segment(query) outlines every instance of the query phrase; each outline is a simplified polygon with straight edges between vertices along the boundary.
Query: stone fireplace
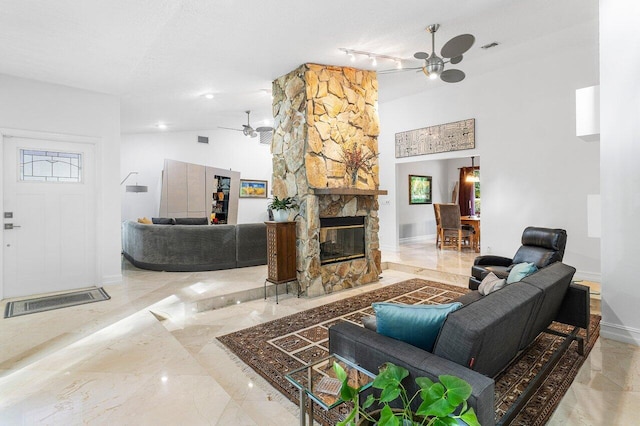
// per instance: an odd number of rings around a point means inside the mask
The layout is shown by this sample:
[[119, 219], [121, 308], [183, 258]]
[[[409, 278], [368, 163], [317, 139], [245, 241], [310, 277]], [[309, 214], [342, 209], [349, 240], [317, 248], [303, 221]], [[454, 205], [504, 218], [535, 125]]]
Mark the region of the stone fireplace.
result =
[[[345, 67], [305, 64], [273, 82], [273, 98], [274, 128], [272, 145], [273, 163], [273, 195], [280, 197], [296, 197], [300, 208], [295, 219], [297, 223], [297, 274], [300, 290], [309, 296], [315, 296], [376, 281], [381, 271], [377, 195], [387, 193], [378, 189], [378, 147], [377, 78], [375, 72]], [[356, 164], [352, 158], [367, 160]]]

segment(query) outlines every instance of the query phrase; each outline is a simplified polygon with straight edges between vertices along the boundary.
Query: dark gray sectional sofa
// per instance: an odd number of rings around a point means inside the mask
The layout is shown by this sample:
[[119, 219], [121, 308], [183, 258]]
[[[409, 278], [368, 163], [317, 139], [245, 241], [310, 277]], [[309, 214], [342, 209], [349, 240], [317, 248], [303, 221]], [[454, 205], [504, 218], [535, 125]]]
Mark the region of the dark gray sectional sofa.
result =
[[577, 327], [587, 328], [589, 323], [589, 288], [571, 282], [576, 269], [558, 262], [525, 278], [519, 282], [510, 284], [486, 296], [474, 291], [458, 299], [464, 306], [448, 315], [440, 331], [432, 353], [345, 321], [330, 327], [330, 353], [336, 353], [355, 362], [371, 372], [378, 372], [378, 367], [389, 361], [409, 369], [410, 377], [406, 382], [411, 392], [416, 390], [415, 377], [428, 377], [435, 381], [439, 375], [450, 374], [463, 378], [473, 386], [473, 393], [469, 401], [483, 426], [495, 425], [494, 400], [494, 377], [509, 365], [510, 361], [529, 344], [555, 320]]
[[126, 220], [122, 225], [123, 256], [138, 268], [160, 271], [203, 271], [262, 265], [267, 264], [266, 224], [262, 223], [230, 225], [167, 225], [143, 224]]

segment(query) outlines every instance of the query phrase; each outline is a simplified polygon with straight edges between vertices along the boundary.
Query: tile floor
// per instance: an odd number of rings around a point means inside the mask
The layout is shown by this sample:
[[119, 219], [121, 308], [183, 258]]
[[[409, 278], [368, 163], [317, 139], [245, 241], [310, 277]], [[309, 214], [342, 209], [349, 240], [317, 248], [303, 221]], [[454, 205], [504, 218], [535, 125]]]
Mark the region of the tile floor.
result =
[[[266, 266], [200, 273], [166, 273], [141, 270], [123, 262], [123, 283], [104, 287], [113, 298], [109, 301], [0, 320], [0, 425], [73, 425], [77, 424], [110, 425], [298, 425], [296, 405], [286, 400], [250, 369], [244, 367], [215, 340], [217, 336], [349, 296], [417, 276], [465, 286], [466, 278], [475, 253], [436, 250], [432, 243], [404, 244], [398, 253], [383, 253], [383, 261], [388, 267], [379, 283], [313, 299], [282, 296], [277, 306], [274, 297], [262, 300], [262, 287]], [[601, 338], [551, 420], [552, 425], [591, 425], [636, 424], [636, 407], [640, 405], [640, 348]]]

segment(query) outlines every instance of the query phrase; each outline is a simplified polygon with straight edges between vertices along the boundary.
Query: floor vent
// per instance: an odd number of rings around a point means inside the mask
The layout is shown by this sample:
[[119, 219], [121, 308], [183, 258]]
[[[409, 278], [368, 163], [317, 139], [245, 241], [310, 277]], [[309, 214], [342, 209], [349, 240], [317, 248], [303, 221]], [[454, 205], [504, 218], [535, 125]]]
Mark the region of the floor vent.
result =
[[48, 296], [9, 302], [6, 306], [4, 318], [9, 318], [17, 316], [40, 312], [95, 302], [111, 299], [103, 288], [92, 289]]

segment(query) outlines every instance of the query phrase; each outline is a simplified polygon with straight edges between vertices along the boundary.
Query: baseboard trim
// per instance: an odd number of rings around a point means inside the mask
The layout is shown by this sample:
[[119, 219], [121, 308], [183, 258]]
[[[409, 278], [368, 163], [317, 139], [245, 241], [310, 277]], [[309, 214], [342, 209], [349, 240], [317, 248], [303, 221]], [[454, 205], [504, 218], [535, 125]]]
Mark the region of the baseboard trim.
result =
[[436, 235], [434, 234], [432, 235], [424, 235], [408, 237], [404, 238], [400, 238], [399, 241], [402, 245], [402, 243], [421, 242], [431, 240], [435, 241]]
[[601, 327], [600, 334], [602, 337], [637, 346], [640, 346], [640, 329], [625, 326], [601, 321], [600, 325]]
[[576, 271], [574, 278], [576, 280], [581, 280], [595, 282], [601, 283], [601, 273], [585, 271]]
[[122, 274], [117, 274], [115, 275], [106, 275], [102, 277], [101, 283], [102, 285], [106, 284], [110, 284], [117, 283], [121, 282], [123, 278]]

